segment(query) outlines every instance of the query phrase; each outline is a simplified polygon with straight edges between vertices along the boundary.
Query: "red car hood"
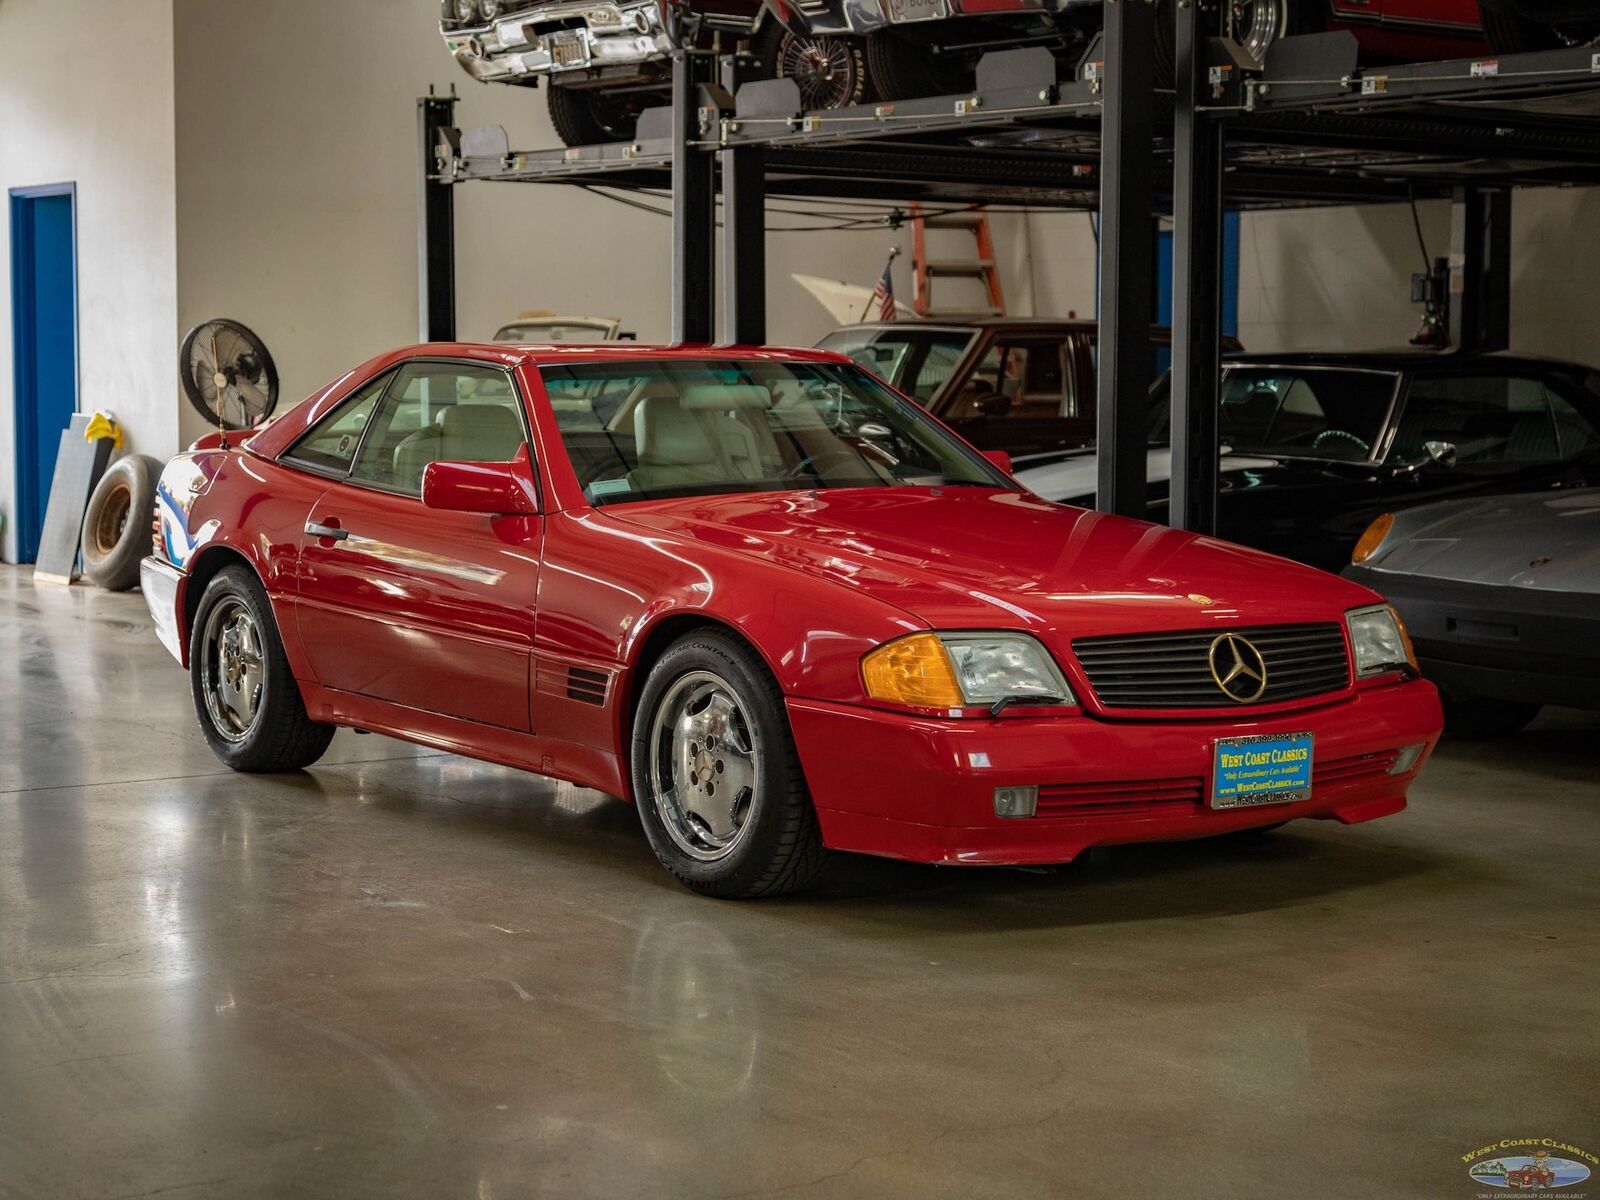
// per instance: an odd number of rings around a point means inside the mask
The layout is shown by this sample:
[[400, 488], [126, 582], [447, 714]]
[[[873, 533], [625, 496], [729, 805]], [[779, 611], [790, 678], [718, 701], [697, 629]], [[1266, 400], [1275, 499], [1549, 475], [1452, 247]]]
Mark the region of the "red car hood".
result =
[[1046, 502], [1026, 494], [966, 488], [900, 488], [747, 494], [649, 502], [605, 509], [606, 515], [689, 540], [756, 556], [870, 595], [939, 628], [1022, 628], [1069, 638], [1102, 634], [1341, 619], [1345, 609], [1379, 601], [1375, 594], [1338, 577], [1237, 545], [1134, 520]]

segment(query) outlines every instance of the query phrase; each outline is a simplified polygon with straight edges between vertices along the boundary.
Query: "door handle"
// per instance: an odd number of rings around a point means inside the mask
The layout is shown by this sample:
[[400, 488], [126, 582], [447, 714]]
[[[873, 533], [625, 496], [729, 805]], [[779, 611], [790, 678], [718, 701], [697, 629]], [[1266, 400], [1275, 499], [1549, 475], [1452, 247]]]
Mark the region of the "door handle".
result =
[[345, 540], [349, 535], [348, 531], [342, 528], [337, 524], [328, 524], [311, 521], [305, 523], [304, 532], [308, 535], [336, 540]]

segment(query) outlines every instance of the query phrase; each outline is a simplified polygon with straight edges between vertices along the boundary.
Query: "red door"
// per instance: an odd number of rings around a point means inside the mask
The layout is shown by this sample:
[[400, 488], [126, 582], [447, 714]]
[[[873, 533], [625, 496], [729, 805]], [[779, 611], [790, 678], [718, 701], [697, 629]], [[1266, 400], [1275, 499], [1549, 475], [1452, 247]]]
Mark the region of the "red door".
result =
[[337, 530], [343, 537], [304, 535], [301, 551], [299, 625], [302, 641], [318, 678], [325, 686], [437, 713], [522, 731], [530, 730], [529, 676], [542, 518], [484, 516], [424, 509], [419, 499], [342, 483], [331, 486], [307, 515], [307, 525]]
[[[530, 667], [543, 521], [541, 517], [484, 515], [425, 508], [418, 495], [427, 463], [442, 460], [505, 462], [516, 458], [526, 441], [526, 417], [509, 375], [498, 367], [421, 359], [405, 364], [375, 388], [382, 396], [365, 420], [356, 401], [346, 417], [337, 412], [290, 453], [326, 471], [349, 464], [305, 515], [299, 587], [299, 630], [312, 666], [323, 686], [435, 713], [522, 731], [530, 731]], [[353, 446], [344, 425], [361, 429]]]

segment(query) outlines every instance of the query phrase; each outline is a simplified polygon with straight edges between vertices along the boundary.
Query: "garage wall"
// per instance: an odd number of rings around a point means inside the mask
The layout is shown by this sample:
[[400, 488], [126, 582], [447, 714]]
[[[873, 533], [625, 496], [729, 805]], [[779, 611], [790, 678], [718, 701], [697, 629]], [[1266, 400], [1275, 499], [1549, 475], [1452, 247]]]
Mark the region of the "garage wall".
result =
[[[1390, 347], [1404, 345], [1420, 323], [1421, 306], [1409, 303], [1411, 274], [1423, 268], [1409, 205], [1364, 208], [1245, 214], [1241, 230], [1240, 337], [1251, 350], [1345, 347]], [[1584, 232], [1600, 225], [1600, 189], [1543, 189], [1519, 191], [1513, 201], [1512, 347], [1517, 350], [1600, 364], [1600, 311], [1587, 300], [1600, 267], [1600, 243]], [[1452, 208], [1446, 201], [1424, 201], [1418, 205], [1429, 256], [1448, 255]]]
[[[173, 130], [172, 0], [0, 0], [0, 198], [11, 188], [69, 181], [77, 183], [79, 408], [114, 410], [128, 432], [130, 448], [161, 456], [178, 446], [175, 394], [176, 308]], [[3, 557], [15, 559], [12, 320], [10, 294], [9, 221], [0, 216], [0, 510], [7, 515]], [[94, 30], [92, 37], [63, 40], [63, 30]]]
[[[185, 328], [208, 316], [231, 315], [256, 329], [271, 348], [283, 377], [283, 404], [299, 399], [358, 360], [416, 337], [416, 194], [415, 97], [431, 83], [461, 92], [456, 118], [463, 125], [504, 124], [517, 149], [554, 146], [542, 91], [476, 84], [455, 66], [437, 35], [438, 0], [273, 0], [174, 0], [177, 78], [177, 128], [179, 325]], [[459, 331], [465, 337], [484, 337], [520, 309], [550, 308], [621, 317], [645, 341], [668, 336], [669, 220], [569, 187], [479, 184], [457, 189]], [[830, 234], [774, 233], [769, 238], [769, 319], [773, 339], [809, 344], [834, 326], [825, 311], [788, 279], [795, 271], [871, 284], [890, 245], [903, 245], [897, 284], [910, 297], [910, 233], [881, 230]], [[1009, 294], [1025, 295], [1014, 282], [1022, 241], [1004, 237]], [[185, 437], [199, 433], [204, 423], [185, 410]], [[803, 222], [774, 212], [772, 225]]]

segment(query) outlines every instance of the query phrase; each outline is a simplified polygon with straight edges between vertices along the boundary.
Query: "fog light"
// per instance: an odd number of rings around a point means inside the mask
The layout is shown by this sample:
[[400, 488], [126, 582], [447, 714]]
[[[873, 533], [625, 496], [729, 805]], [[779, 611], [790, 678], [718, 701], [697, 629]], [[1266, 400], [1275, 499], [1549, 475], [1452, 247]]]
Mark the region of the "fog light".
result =
[[1425, 744], [1417, 744], [1401, 748], [1394, 765], [1390, 770], [1390, 775], [1399, 775], [1410, 771], [1415, 765], [1421, 756], [1425, 748]]
[[1022, 818], [1033, 817], [1036, 811], [1038, 792], [1037, 786], [997, 787], [994, 792], [994, 810], [997, 817], [1008, 818]]

